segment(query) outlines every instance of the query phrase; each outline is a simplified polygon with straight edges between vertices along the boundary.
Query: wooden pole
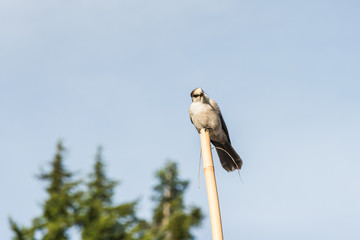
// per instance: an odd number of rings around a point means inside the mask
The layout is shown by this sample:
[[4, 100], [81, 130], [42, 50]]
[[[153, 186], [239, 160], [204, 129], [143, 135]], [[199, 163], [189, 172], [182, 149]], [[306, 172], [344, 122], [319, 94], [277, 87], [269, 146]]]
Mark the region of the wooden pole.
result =
[[207, 191], [209, 205], [212, 233], [212, 240], [223, 240], [223, 237], [221, 219], [220, 210], [218, 197], [213, 162], [211, 150], [210, 143], [209, 131], [205, 129], [201, 129], [200, 132], [201, 148], [203, 159], [204, 172], [205, 176]]

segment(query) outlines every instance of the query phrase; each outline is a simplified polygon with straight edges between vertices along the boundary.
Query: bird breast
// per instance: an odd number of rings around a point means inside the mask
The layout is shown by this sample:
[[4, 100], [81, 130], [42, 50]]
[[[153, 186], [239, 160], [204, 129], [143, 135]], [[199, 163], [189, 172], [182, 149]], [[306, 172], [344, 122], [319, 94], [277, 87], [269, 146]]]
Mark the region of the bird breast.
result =
[[220, 120], [218, 115], [215, 111], [213, 107], [208, 104], [203, 103], [199, 102], [195, 102], [197, 103], [192, 103], [190, 107], [190, 116], [193, 122], [193, 123], [199, 132], [202, 128], [209, 128], [214, 130], [220, 127]]

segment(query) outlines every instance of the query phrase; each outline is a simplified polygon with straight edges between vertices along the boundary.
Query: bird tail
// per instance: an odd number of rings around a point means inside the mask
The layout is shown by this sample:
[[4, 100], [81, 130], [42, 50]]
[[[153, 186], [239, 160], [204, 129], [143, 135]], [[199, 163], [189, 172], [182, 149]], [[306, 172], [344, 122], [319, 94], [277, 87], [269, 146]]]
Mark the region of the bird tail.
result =
[[227, 143], [223, 144], [213, 141], [211, 141], [214, 146], [215, 146], [221, 163], [223, 168], [227, 171], [233, 171], [237, 169], [240, 170], [242, 166], [243, 162], [242, 160], [230, 143]]

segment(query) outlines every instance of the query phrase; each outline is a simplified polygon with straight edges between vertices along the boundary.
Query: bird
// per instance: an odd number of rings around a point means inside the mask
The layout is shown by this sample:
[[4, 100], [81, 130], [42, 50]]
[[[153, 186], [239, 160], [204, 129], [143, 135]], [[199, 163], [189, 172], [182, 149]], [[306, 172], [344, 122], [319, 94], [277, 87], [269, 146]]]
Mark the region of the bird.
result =
[[215, 147], [222, 166], [226, 171], [230, 172], [236, 170], [240, 170], [243, 164], [242, 160], [234, 148], [232, 147], [229, 135], [229, 133], [221, 113], [220, 109], [217, 104], [213, 99], [209, 98], [202, 88], [196, 88], [190, 94], [192, 101], [189, 109], [190, 119], [192, 123], [200, 134], [201, 129], [205, 129], [209, 130], [210, 141]]

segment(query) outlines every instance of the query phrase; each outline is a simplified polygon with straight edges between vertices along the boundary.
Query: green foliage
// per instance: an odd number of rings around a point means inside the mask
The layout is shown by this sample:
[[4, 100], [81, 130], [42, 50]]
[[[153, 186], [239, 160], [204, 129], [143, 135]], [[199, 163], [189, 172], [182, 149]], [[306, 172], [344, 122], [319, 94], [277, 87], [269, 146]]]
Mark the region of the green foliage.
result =
[[69, 229], [76, 227], [81, 233], [81, 239], [86, 240], [188, 240], [193, 239], [190, 230], [194, 227], [199, 226], [203, 217], [200, 209], [196, 207], [185, 207], [183, 197], [189, 182], [180, 179], [176, 163], [169, 162], [155, 174], [159, 182], [154, 188], [154, 200], [156, 204], [151, 222], [141, 220], [136, 215], [136, 208], [139, 201], [134, 201], [115, 205], [113, 201], [114, 189], [118, 183], [108, 178], [106, 174], [102, 154], [102, 148], [99, 146], [95, 159], [94, 168], [87, 181], [74, 181], [72, 173], [65, 168], [64, 161], [64, 147], [59, 141], [55, 156], [51, 163], [51, 169], [47, 172], [42, 172], [38, 178], [46, 183], [47, 198], [42, 206], [42, 215], [34, 218], [30, 227], [20, 227], [13, 219], [9, 219], [10, 226], [14, 234], [13, 240], [69, 240]]
[[63, 163], [65, 150], [61, 142], [58, 142], [57, 149], [54, 159], [51, 163], [52, 168], [49, 172], [40, 174], [39, 179], [40, 179], [48, 183], [46, 190], [48, 194], [48, 198], [43, 206], [43, 215], [33, 220], [33, 230], [43, 233], [42, 240], [65, 240], [69, 238], [67, 233], [69, 228], [75, 224], [75, 215], [79, 207], [76, 201], [80, 198], [81, 194], [77, 189], [80, 182], [72, 180], [73, 175], [71, 172], [67, 171]]
[[166, 166], [158, 171], [157, 170], [156, 177], [159, 182], [154, 188], [155, 194], [153, 198], [157, 205], [154, 211], [153, 219], [150, 230], [146, 235], [146, 239], [159, 240], [168, 240], [172, 239], [181, 240], [185, 240], [194, 239], [190, 232], [191, 228], [199, 226], [203, 217], [200, 209], [196, 207], [190, 207], [188, 211], [184, 205], [183, 197], [187, 187], [188, 187], [189, 183], [188, 181], [180, 180], [178, 170], [177, 164], [173, 162], [167, 162]]
[[10, 217], [9, 220], [10, 226], [15, 235], [13, 238], [13, 240], [34, 240], [34, 233], [32, 229], [28, 229], [23, 227], [19, 227]]
[[104, 169], [104, 164], [102, 160], [102, 148], [100, 147], [97, 152], [95, 160], [94, 171], [90, 176], [90, 180], [88, 184], [88, 191], [84, 194], [80, 204], [82, 210], [77, 222], [77, 224], [82, 228], [82, 239], [91, 240], [120, 240], [133, 239], [132, 236], [131, 230], [136, 225], [137, 221], [135, 214], [136, 201], [119, 205], [113, 205], [113, 196], [114, 188], [118, 183], [107, 178]]

